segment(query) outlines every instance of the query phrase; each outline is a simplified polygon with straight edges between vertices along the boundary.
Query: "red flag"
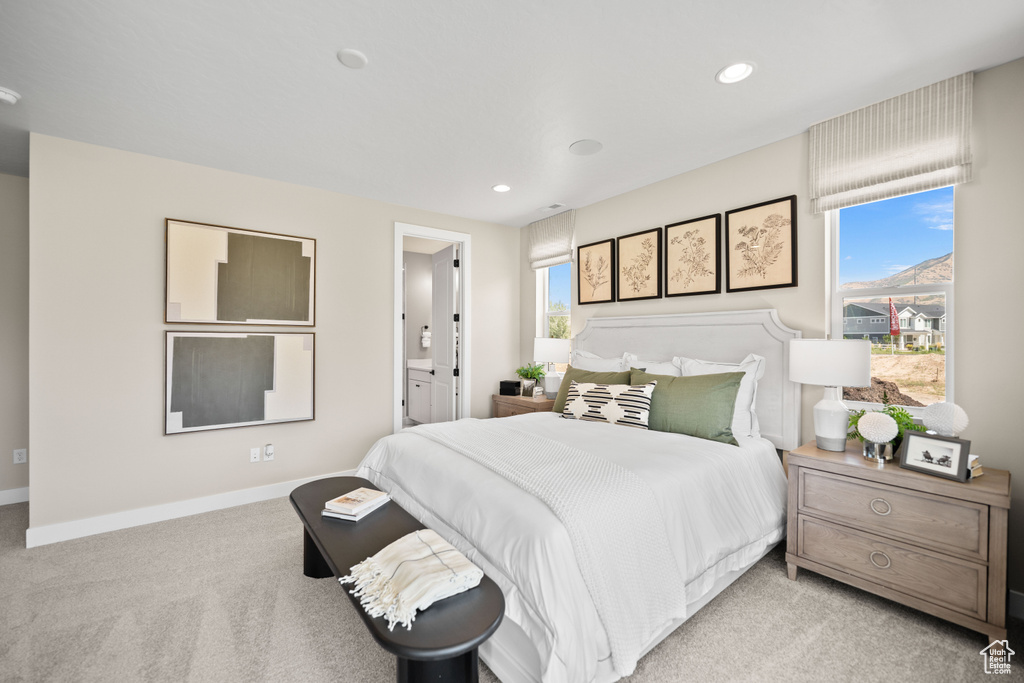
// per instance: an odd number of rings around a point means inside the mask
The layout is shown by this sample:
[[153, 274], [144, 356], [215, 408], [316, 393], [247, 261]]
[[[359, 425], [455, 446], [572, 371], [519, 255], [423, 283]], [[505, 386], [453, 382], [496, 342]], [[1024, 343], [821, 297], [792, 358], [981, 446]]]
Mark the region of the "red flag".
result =
[[897, 337], [900, 333], [900, 326], [897, 312], [890, 296], [889, 300], [890, 334]]

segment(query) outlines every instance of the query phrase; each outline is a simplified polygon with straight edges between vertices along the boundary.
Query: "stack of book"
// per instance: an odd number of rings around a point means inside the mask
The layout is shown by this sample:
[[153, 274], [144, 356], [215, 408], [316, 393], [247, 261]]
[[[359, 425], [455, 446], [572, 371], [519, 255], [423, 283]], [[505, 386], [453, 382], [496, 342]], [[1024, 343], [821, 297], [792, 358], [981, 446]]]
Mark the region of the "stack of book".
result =
[[389, 495], [384, 492], [363, 487], [350, 492], [326, 502], [325, 507], [321, 513], [322, 517], [327, 517], [355, 522], [387, 503], [390, 499]]
[[968, 468], [968, 479], [975, 478], [983, 475], [984, 472], [979, 459], [979, 456], [971, 454], [973, 455], [969, 455]]

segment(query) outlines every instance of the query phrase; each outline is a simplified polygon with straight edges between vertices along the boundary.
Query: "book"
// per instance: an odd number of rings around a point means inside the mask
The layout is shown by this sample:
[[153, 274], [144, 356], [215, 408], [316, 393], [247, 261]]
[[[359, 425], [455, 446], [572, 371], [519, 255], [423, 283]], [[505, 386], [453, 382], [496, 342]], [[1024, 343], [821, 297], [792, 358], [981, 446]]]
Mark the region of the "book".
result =
[[389, 498], [388, 494], [384, 492], [363, 487], [350, 492], [326, 502], [324, 508], [334, 511], [352, 515], [368, 507], [376, 501]]
[[975, 478], [983, 475], [984, 472], [980, 462], [979, 455], [969, 455], [968, 468], [968, 479]]
[[390, 500], [389, 496], [378, 498], [370, 505], [361, 509], [359, 512], [352, 514], [345, 513], [325, 508], [321, 511], [321, 516], [324, 517], [355, 522], [359, 520], [385, 505]]

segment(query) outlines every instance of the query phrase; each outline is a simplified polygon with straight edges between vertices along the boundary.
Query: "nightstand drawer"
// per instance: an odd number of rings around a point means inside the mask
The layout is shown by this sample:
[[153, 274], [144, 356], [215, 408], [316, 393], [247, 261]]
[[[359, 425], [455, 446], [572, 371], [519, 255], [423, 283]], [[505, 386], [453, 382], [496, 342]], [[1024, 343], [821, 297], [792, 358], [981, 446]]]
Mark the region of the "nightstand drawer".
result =
[[917, 545], [958, 555], [969, 559], [988, 560], [988, 506], [817, 471], [801, 468], [799, 484], [799, 511]]
[[929, 602], [982, 620], [986, 618], [987, 566], [926, 551], [855, 530], [842, 527], [801, 515], [799, 519], [798, 552], [800, 556]]

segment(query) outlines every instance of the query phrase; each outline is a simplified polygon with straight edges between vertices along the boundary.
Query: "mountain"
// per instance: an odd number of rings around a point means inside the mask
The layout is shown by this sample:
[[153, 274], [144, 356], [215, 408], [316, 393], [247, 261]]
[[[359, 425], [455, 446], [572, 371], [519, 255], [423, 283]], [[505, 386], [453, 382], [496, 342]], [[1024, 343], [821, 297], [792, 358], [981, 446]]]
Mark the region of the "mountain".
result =
[[841, 287], [851, 289], [900, 286], [914, 284], [925, 284], [939, 282], [951, 282], [953, 277], [953, 253], [927, 260], [890, 276], [873, 281], [844, 283]]

